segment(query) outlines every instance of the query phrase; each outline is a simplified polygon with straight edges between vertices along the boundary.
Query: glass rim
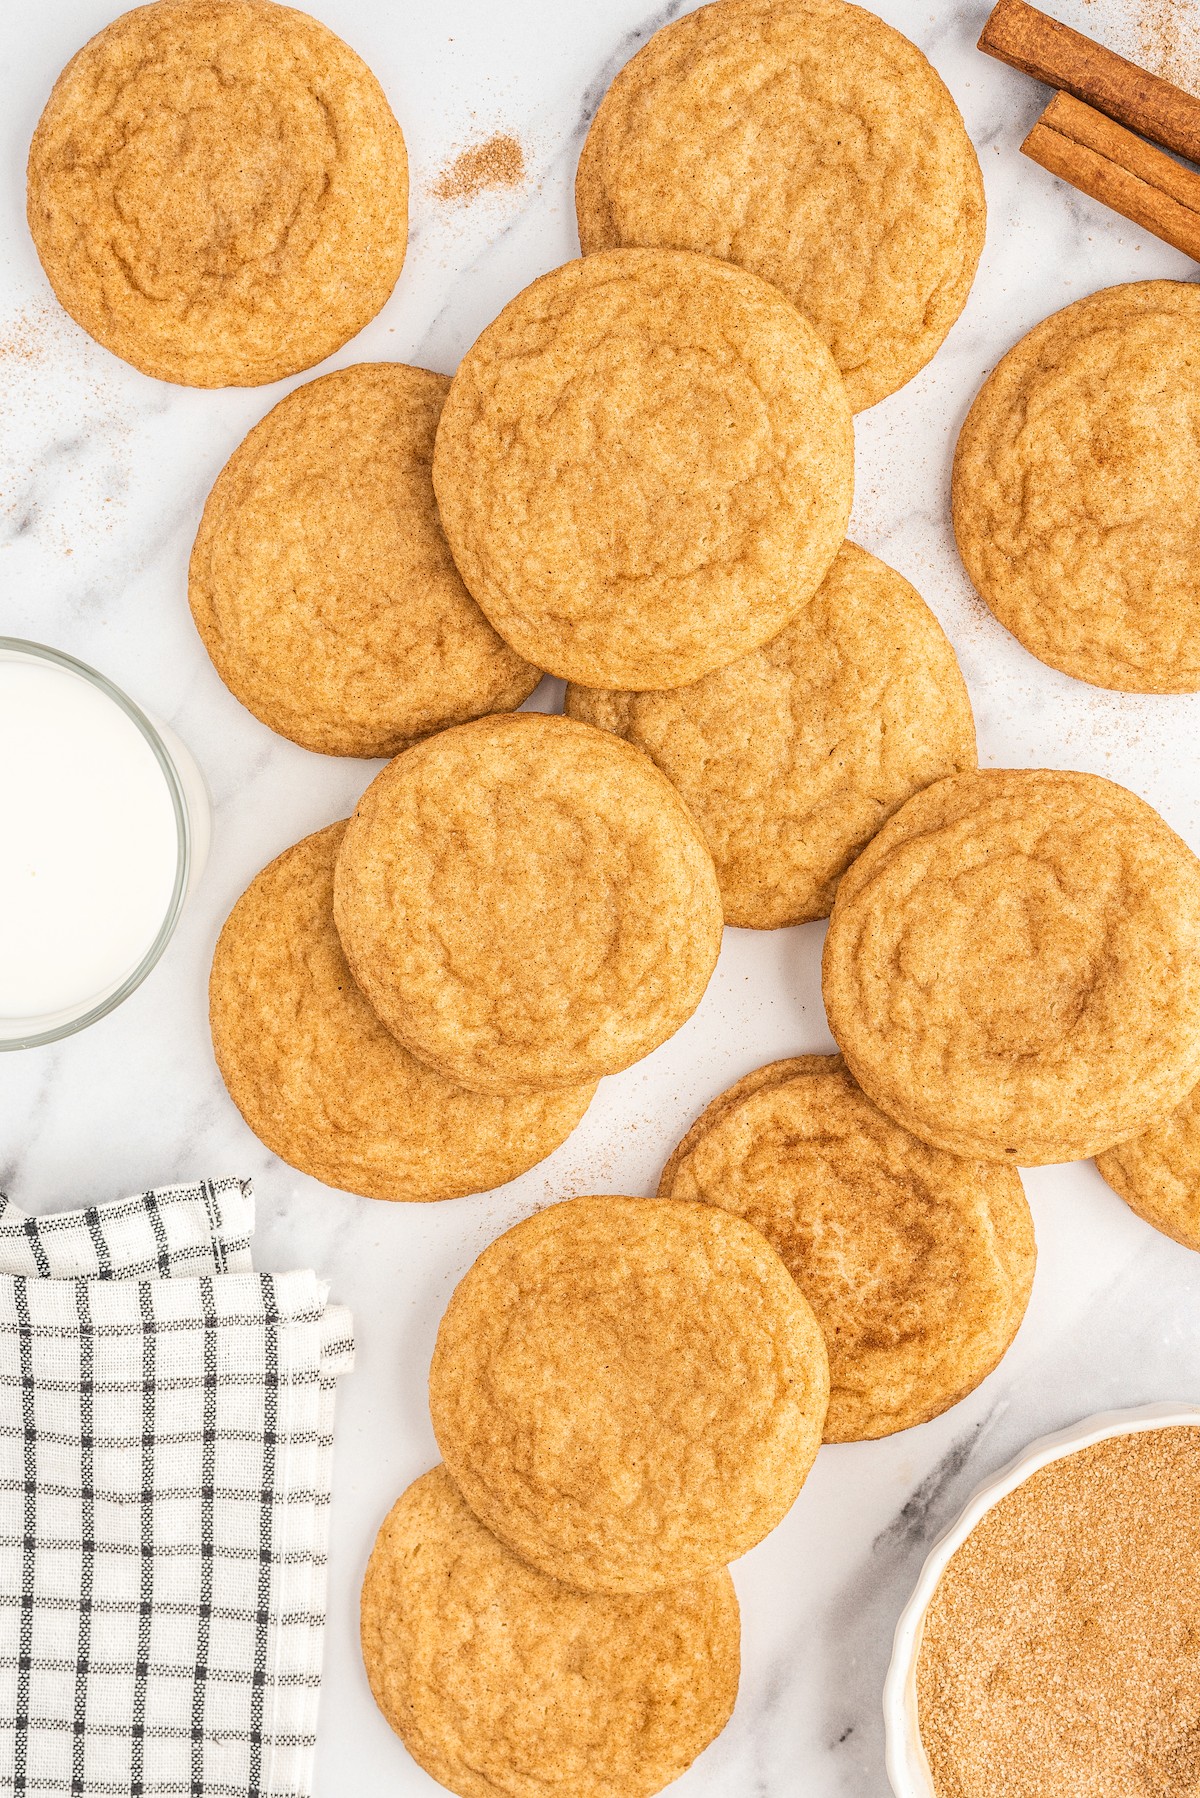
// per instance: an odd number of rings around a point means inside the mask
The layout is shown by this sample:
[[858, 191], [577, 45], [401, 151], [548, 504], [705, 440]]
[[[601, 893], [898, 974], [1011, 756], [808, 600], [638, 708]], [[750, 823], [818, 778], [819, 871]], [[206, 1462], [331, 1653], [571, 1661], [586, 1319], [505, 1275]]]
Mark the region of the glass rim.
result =
[[59, 1041], [91, 1025], [115, 1009], [139, 987], [159, 961], [176, 929], [186, 898], [192, 862], [192, 828], [184, 786], [171, 752], [148, 715], [126, 694], [98, 670], [63, 651], [29, 639], [0, 635], [0, 657], [15, 656], [44, 661], [90, 683], [118, 706], [147, 742], [165, 779], [175, 815], [177, 839], [176, 871], [171, 896], [162, 922], [150, 946], [135, 967], [114, 989], [77, 1016], [57, 1024], [10, 1037], [2, 1033], [4, 1020], [0, 1020], [0, 1052], [36, 1047]]

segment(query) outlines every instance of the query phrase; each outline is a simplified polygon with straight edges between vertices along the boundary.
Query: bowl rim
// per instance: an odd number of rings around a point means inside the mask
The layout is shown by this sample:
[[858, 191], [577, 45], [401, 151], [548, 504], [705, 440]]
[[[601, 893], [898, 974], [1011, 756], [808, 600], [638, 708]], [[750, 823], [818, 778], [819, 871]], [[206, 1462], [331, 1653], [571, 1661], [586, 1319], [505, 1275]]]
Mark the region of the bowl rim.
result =
[[991, 1508], [1043, 1467], [1101, 1441], [1157, 1428], [1200, 1425], [1200, 1403], [1181, 1400], [1157, 1402], [1092, 1414], [1075, 1424], [1036, 1439], [978, 1486], [957, 1517], [934, 1542], [927, 1555], [913, 1591], [897, 1622], [883, 1693], [886, 1771], [895, 1798], [938, 1798], [920, 1738], [916, 1694], [916, 1671], [926, 1612], [949, 1560]]

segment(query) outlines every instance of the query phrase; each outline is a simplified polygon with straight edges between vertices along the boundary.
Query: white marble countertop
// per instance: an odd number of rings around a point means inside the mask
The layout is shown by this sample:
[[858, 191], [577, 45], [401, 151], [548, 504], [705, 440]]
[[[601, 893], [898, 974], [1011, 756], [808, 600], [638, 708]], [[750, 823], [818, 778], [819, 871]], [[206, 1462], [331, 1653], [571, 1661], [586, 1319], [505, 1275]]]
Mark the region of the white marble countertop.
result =
[[[424, 1382], [436, 1323], [457, 1276], [500, 1229], [549, 1199], [589, 1190], [650, 1193], [665, 1155], [700, 1105], [740, 1074], [778, 1055], [830, 1048], [818, 989], [820, 926], [763, 934], [729, 930], [717, 974], [698, 1014], [668, 1046], [602, 1089], [581, 1129], [552, 1159], [502, 1192], [433, 1207], [374, 1204], [331, 1192], [267, 1155], [227, 1100], [212, 1061], [204, 1009], [207, 966], [220, 922], [251, 875], [288, 843], [347, 812], [375, 766], [310, 755], [259, 726], [224, 690], [194, 634], [185, 599], [185, 565], [203, 499], [226, 455], [284, 390], [193, 392], [148, 381], [95, 346], [55, 307], [24, 227], [24, 158], [38, 112], [61, 65], [112, 14], [116, 0], [49, 0], [0, 9], [0, 233], [0, 631], [42, 639], [93, 663], [179, 732], [203, 763], [217, 803], [214, 851], [202, 884], [164, 961], [132, 999], [97, 1027], [57, 1047], [0, 1057], [0, 1188], [33, 1210], [96, 1201], [193, 1175], [252, 1174], [259, 1197], [259, 1265], [315, 1265], [357, 1316], [358, 1370], [344, 1385], [338, 1424], [331, 1607], [317, 1787], [321, 1798], [421, 1798], [436, 1791], [375, 1712], [358, 1659], [357, 1585], [375, 1527], [399, 1490], [435, 1460]], [[825, 1449], [789, 1519], [735, 1570], [744, 1616], [744, 1682], [733, 1724], [676, 1787], [682, 1798], [884, 1798], [880, 1693], [893, 1626], [928, 1545], [980, 1479], [1036, 1434], [1116, 1404], [1200, 1396], [1200, 1259], [1146, 1228], [1107, 1190], [1089, 1163], [1028, 1174], [1041, 1255], [1030, 1315], [1005, 1363], [972, 1397], [938, 1421], [880, 1443]], [[1200, 697], [1134, 699], [1087, 688], [1040, 666], [1007, 635], [971, 593], [949, 533], [948, 470], [956, 430], [984, 374], [1019, 334], [1058, 305], [1107, 284], [1148, 275], [1191, 276], [1193, 266], [1021, 160], [1016, 150], [1046, 93], [975, 52], [984, 1], [879, 0], [879, 11], [924, 46], [955, 93], [981, 155], [991, 211], [983, 266], [965, 314], [934, 363], [908, 387], [858, 420], [858, 492], [852, 535], [907, 574], [938, 613], [960, 656], [975, 704], [983, 763], [1087, 768], [1131, 785], [1200, 849]], [[387, 90], [408, 139], [414, 174], [410, 254], [395, 296], [378, 319], [326, 367], [369, 358], [405, 359], [449, 371], [486, 321], [527, 281], [577, 252], [570, 187], [585, 123], [611, 75], [654, 27], [683, 8], [644, 0], [411, 0], [317, 0], [315, 10], [368, 60]], [[531, 171], [524, 187], [455, 206], [436, 202], [429, 188], [455, 150], [500, 128], [520, 137]], [[1179, 0], [1171, 45], [1146, 42], [1136, 0], [1054, 0], [1057, 14], [1144, 60], [1197, 46], [1195, 0]]]

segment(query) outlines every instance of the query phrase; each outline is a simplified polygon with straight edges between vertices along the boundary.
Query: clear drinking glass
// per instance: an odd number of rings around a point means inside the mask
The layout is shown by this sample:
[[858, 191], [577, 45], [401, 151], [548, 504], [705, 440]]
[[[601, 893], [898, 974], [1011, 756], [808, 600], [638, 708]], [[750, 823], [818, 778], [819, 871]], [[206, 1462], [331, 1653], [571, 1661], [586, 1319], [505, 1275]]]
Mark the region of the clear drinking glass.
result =
[[[0, 662], [21, 661], [40, 663], [87, 684], [123, 713], [149, 746], [165, 785], [175, 820], [176, 857], [170, 897], [155, 933], [134, 965], [76, 1003], [39, 1013], [5, 1016], [5, 1002], [0, 996], [0, 1051], [32, 1047], [56, 1041], [82, 1029], [112, 1011], [139, 986], [160, 959], [177, 926], [187, 900], [200, 878], [211, 841], [212, 815], [206, 782], [192, 754], [169, 728], [151, 718], [99, 672], [61, 651], [27, 640], [0, 636]], [[0, 864], [5, 849], [0, 843]], [[0, 766], [0, 781], [6, 777]]]

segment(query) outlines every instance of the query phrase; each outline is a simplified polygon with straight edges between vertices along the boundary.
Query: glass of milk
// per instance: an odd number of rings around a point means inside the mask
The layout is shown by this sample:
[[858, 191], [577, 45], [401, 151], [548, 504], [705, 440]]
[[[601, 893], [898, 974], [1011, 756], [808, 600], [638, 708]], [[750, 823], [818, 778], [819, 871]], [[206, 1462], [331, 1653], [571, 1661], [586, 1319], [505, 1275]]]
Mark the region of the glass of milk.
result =
[[99, 673], [56, 649], [0, 635], [0, 1050], [43, 1045], [83, 1028], [112, 1010], [138, 986], [163, 954], [206, 859], [211, 833], [211, 807], [203, 777], [191, 754], [164, 725], [154, 722]]

